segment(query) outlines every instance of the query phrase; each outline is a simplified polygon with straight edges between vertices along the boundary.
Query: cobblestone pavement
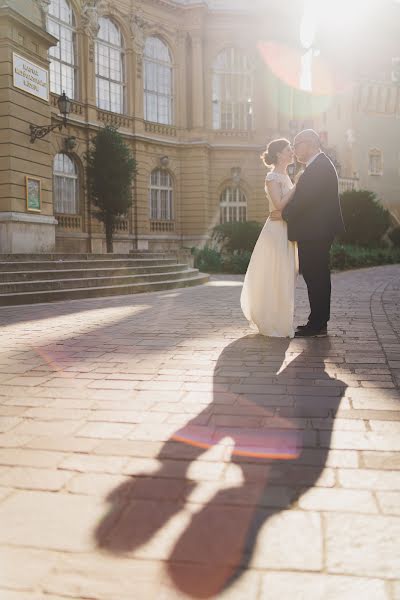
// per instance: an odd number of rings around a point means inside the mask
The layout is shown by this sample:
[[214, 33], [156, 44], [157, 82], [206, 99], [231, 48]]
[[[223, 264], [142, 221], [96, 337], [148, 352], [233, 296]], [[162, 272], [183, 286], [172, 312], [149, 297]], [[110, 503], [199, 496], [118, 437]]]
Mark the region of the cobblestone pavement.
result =
[[[181, 598], [347, 600], [400, 600], [400, 313], [399, 309], [400, 265], [335, 274], [330, 338], [309, 340], [271, 340], [250, 333], [239, 307], [241, 277], [221, 276], [202, 287], [141, 295], [0, 309], [0, 600], [59, 600], [63, 598], [107, 600], [159, 600]], [[306, 317], [305, 288], [299, 282], [297, 323]]]

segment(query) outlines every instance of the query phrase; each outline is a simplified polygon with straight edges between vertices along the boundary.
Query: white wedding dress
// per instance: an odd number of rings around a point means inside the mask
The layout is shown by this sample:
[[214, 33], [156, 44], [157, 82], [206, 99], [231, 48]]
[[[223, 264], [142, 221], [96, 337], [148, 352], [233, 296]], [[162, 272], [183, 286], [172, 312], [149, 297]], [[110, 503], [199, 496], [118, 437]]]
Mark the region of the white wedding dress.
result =
[[[297, 244], [288, 240], [287, 233], [287, 223], [283, 220], [272, 220], [268, 218], [261, 232], [254, 249], [246, 274], [241, 295], [241, 308], [252, 328], [257, 330], [260, 334], [271, 337], [294, 337], [294, 305], [295, 285], [298, 269]], [[276, 180], [280, 185], [282, 197], [294, 186], [288, 176], [272, 172], [267, 175], [266, 180]], [[270, 212], [276, 209], [267, 193]]]

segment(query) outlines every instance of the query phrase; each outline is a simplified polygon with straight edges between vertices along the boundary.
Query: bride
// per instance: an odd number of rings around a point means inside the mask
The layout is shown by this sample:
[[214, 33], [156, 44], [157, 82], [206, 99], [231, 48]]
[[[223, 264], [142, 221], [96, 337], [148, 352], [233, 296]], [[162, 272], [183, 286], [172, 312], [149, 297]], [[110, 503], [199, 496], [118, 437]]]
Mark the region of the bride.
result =
[[241, 295], [241, 308], [250, 325], [263, 335], [273, 337], [294, 337], [293, 317], [294, 313], [294, 299], [295, 283], [298, 270], [297, 245], [287, 239], [287, 225], [279, 214], [290, 200], [295, 189], [287, 173], [287, 166], [293, 162], [294, 154], [289, 141], [285, 139], [278, 139], [269, 143], [261, 158], [267, 167], [274, 167], [266, 176], [265, 188], [269, 202], [270, 215], [265, 224], [256, 243], [246, 274]]

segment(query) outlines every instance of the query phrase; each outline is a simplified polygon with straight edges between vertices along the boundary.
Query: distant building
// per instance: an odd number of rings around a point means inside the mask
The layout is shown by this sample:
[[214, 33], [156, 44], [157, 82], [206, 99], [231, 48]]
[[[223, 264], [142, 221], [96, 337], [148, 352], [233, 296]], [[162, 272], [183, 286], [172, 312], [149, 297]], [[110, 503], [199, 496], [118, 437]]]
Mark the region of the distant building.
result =
[[[293, 46], [302, 6], [294, 7], [292, 0], [248, 2], [241, 1], [135, 0], [129, 6], [121, 0], [0, 0], [0, 66], [2, 153], [0, 160], [0, 253], [39, 252], [105, 252], [105, 236], [101, 225], [96, 221], [87, 194], [84, 157], [91, 136], [107, 122], [119, 127], [139, 166], [133, 192], [133, 207], [115, 231], [114, 252], [126, 252], [133, 248], [163, 249], [204, 244], [212, 227], [219, 222], [238, 220], [265, 220], [268, 214], [264, 191], [265, 169], [258, 158], [268, 140], [283, 135], [291, 138], [301, 127], [316, 127], [341, 168], [341, 186], [359, 186], [374, 189], [391, 209], [398, 212], [400, 179], [399, 134], [399, 88], [390, 83], [384, 112], [371, 112], [372, 100], [366, 100], [364, 88], [315, 113], [308, 93], [296, 91], [296, 72], [282, 78], [282, 51]], [[66, 128], [54, 129], [44, 137], [30, 142], [31, 127], [62, 123], [56, 102], [63, 91], [72, 101]], [[384, 106], [381, 98], [375, 106]]]

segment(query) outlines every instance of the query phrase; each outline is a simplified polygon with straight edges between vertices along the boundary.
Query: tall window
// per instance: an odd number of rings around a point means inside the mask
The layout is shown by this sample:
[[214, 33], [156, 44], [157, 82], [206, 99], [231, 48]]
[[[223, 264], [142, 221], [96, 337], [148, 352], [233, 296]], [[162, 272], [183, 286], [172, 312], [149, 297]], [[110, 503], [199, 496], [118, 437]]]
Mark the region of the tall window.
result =
[[220, 221], [221, 223], [237, 221], [246, 221], [247, 215], [247, 201], [244, 193], [239, 189], [241, 188], [232, 186], [224, 189], [220, 197]]
[[51, 0], [48, 13], [47, 22], [47, 30], [59, 40], [57, 46], [49, 48], [50, 68], [50, 88], [53, 93], [60, 94], [64, 91], [69, 98], [76, 98], [76, 63], [75, 40], [75, 25], [73, 12], [69, 3], [67, 0]]
[[144, 115], [146, 120], [166, 124], [172, 124], [173, 120], [173, 100], [172, 63], [169, 50], [165, 43], [156, 37], [147, 37], [144, 50]]
[[96, 59], [96, 96], [97, 106], [102, 109], [118, 113], [123, 113], [124, 107], [124, 60], [122, 38], [119, 28], [109, 18], [99, 18], [99, 30], [96, 41], [95, 55]]
[[232, 47], [226, 49], [219, 53], [213, 65], [212, 86], [213, 118], [213, 129], [252, 129], [253, 73], [248, 57], [237, 49]]
[[166, 171], [160, 169], [156, 169], [152, 171], [150, 179], [149, 201], [150, 207], [150, 220], [173, 220], [173, 183], [170, 174]]
[[63, 153], [59, 153], [54, 157], [53, 174], [53, 183], [54, 209], [55, 213], [64, 214], [76, 214], [79, 212], [78, 199], [78, 178], [76, 166], [72, 159], [67, 155]]
[[369, 151], [369, 175], [383, 175], [383, 159], [382, 152], [378, 149], [375, 148]]

